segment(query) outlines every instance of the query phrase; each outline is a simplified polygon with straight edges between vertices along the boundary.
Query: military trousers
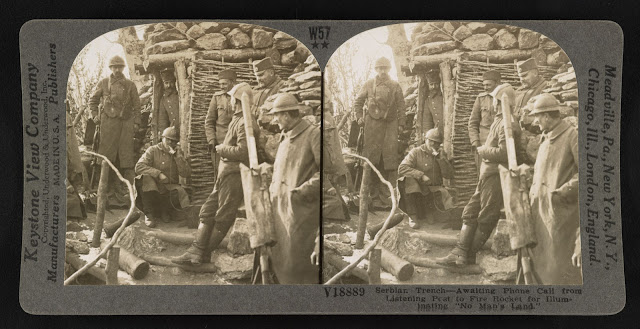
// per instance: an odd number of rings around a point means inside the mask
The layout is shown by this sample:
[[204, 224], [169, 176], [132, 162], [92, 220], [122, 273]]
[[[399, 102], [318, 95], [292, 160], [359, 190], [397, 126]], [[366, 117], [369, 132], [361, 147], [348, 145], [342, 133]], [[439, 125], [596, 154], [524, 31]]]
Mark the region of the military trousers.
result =
[[404, 181], [398, 181], [398, 189], [400, 193], [400, 197], [399, 208], [402, 210], [413, 219], [424, 220], [429, 216], [433, 216], [435, 211], [436, 211], [433, 198], [433, 193], [424, 194], [420, 192], [408, 193], [406, 191]]
[[154, 220], [158, 220], [162, 215], [164, 213], [171, 213], [172, 208], [171, 204], [170, 195], [168, 192], [162, 194], [157, 191], [148, 191], [142, 192], [141, 199], [142, 203], [143, 211], [147, 216]]
[[235, 221], [237, 211], [243, 201], [243, 195], [242, 182], [240, 172], [233, 172], [224, 174], [217, 178], [212, 192], [202, 206], [199, 214], [200, 222], [211, 225], [217, 222], [229, 224]]
[[481, 177], [479, 181], [475, 192], [468, 202], [463, 211], [462, 215], [462, 219], [465, 225], [471, 226], [475, 226], [483, 232], [490, 234], [497, 224], [500, 216], [500, 211], [503, 206], [503, 199], [499, 174], [494, 174], [485, 177]]

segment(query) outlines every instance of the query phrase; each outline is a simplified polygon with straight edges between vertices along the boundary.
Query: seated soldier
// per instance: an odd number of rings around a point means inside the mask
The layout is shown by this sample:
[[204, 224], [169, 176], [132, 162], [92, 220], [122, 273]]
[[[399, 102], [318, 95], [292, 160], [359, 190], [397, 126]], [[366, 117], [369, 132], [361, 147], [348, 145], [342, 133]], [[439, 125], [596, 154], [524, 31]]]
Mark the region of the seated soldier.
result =
[[411, 150], [399, 166], [398, 171], [399, 181], [398, 185], [401, 196], [400, 201], [400, 209], [406, 212], [410, 219], [409, 222], [410, 227], [415, 228], [419, 227], [419, 221], [425, 220], [432, 225], [435, 221], [433, 215], [435, 210], [434, 197], [438, 191], [442, 194], [442, 200], [450, 198], [448, 192], [443, 186], [443, 178], [452, 178], [453, 169], [441, 147], [442, 137], [437, 127], [429, 130], [425, 135], [425, 143]]
[[176, 210], [183, 209], [189, 205], [189, 199], [186, 191], [179, 183], [179, 176], [186, 178], [190, 176], [191, 169], [178, 144], [178, 138], [176, 128], [172, 126], [163, 131], [161, 142], [148, 148], [135, 166], [136, 173], [141, 176], [142, 186], [138, 188], [142, 198], [143, 211], [147, 217], [145, 221], [148, 227], [155, 227], [158, 219], [168, 223], [171, 219], [171, 214]]

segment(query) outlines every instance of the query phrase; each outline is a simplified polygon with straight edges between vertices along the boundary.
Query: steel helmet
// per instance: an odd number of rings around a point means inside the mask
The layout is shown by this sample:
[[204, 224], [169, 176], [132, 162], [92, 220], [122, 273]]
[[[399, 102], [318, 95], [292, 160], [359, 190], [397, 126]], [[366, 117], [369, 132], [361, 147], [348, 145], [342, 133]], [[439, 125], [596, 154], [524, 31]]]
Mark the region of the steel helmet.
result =
[[559, 111], [563, 108], [560, 104], [556, 97], [548, 93], [544, 93], [537, 96], [535, 101], [533, 105], [533, 110], [529, 114], [531, 115], [548, 112]]
[[294, 95], [287, 93], [282, 93], [274, 100], [273, 107], [269, 114], [273, 114], [275, 113], [296, 110], [301, 110], [302, 106], [299, 103], [297, 99]]
[[170, 139], [175, 141], [179, 141], [179, 136], [178, 138], [177, 129], [173, 126], [171, 126], [163, 130], [162, 137]]
[[442, 143], [443, 139], [438, 128], [432, 128], [425, 134], [426, 139], [434, 141], [440, 143]]
[[391, 64], [389, 60], [385, 57], [382, 57], [378, 59], [375, 64], [375, 68], [382, 67], [391, 67]]
[[121, 56], [115, 55], [117, 56], [112, 57], [109, 62], [109, 67], [114, 66], [125, 66], [125, 61]]

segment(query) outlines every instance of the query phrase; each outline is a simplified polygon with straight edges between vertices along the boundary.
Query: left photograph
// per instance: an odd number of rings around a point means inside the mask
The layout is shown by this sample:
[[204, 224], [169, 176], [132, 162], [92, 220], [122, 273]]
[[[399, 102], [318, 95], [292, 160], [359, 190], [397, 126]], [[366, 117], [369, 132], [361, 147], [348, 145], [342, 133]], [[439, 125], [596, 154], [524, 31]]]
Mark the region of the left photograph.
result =
[[290, 35], [267, 27], [229, 22], [167, 22], [133, 26], [112, 31], [92, 40], [77, 56], [70, 71], [66, 94], [67, 146], [67, 217], [65, 267], [65, 285], [218, 285], [241, 284], [320, 284], [319, 260], [321, 116], [321, 70], [309, 49]]

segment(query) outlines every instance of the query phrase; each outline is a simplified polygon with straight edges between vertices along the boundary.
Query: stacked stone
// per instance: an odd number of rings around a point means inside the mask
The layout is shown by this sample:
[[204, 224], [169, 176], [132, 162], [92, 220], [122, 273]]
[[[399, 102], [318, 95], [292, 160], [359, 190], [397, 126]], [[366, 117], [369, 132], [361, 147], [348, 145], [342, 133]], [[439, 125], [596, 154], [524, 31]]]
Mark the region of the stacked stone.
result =
[[144, 153], [144, 151], [150, 147], [152, 143], [151, 129], [150, 129], [152, 122], [152, 111], [153, 89], [153, 83], [151, 79], [147, 79], [139, 90], [139, 95], [141, 110], [141, 124], [138, 130], [134, 134], [134, 148], [137, 152], [138, 158]]
[[151, 55], [181, 53], [188, 54], [211, 51], [216, 52], [227, 62], [245, 62], [250, 59], [255, 60], [270, 56], [275, 64], [290, 65], [297, 65], [303, 62], [309, 54], [309, 50], [291, 36], [269, 28], [249, 24], [225, 22], [171, 22], [148, 25], [144, 33], [145, 46], [143, 55], [147, 58]]

